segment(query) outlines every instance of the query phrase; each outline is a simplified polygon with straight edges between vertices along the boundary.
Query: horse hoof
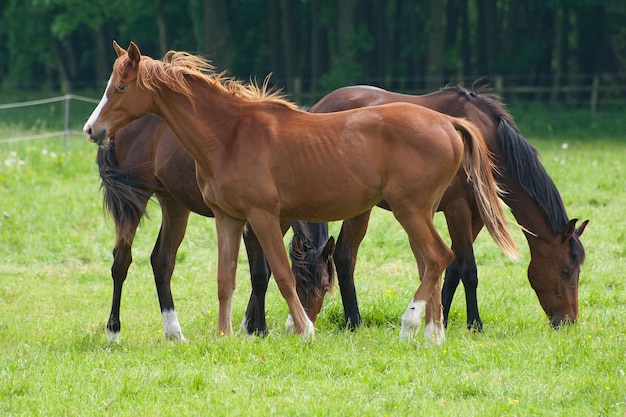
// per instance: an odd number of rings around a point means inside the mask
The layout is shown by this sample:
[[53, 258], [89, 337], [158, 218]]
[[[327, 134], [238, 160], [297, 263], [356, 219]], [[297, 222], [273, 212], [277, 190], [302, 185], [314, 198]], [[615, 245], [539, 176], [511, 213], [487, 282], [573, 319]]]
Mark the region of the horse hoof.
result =
[[304, 332], [300, 335], [303, 340], [308, 341], [313, 340], [315, 332], [314, 324], [313, 324], [311, 320], [307, 318], [307, 323], [306, 321]]
[[429, 322], [425, 327], [424, 331], [426, 339], [439, 346], [443, 341], [445, 337], [445, 331], [441, 323]]
[[291, 315], [292, 314], [289, 314], [285, 323], [285, 327], [286, 331], [291, 333], [295, 333], [295, 324]]
[[247, 317], [244, 316], [244, 317], [239, 328], [240, 333], [247, 334], [245, 335], [250, 335], [250, 333], [248, 331], [248, 321]]
[[[307, 316], [307, 320], [305, 324], [305, 329], [300, 335], [302, 339], [307, 340], [312, 340], [314, 336], [315, 330], [314, 325], [311, 320]], [[295, 325], [294, 321], [290, 313], [285, 324], [286, 331], [290, 333], [296, 333]]]
[[188, 340], [183, 336], [182, 332], [177, 332], [175, 333], [166, 333], [165, 335], [166, 339], [175, 342], [185, 342]]
[[119, 344], [120, 342], [120, 332], [118, 331], [112, 331], [108, 329], [107, 330], [107, 334], [108, 340], [110, 343], [114, 343]]

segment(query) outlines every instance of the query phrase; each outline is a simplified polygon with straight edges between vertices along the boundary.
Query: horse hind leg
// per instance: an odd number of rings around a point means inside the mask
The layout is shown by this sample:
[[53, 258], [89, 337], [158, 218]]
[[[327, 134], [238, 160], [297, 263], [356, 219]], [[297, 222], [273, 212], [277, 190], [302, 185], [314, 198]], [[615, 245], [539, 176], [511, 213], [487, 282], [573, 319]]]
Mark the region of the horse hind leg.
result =
[[173, 199], [159, 200], [162, 211], [162, 222], [160, 231], [151, 256], [151, 261], [162, 317], [165, 337], [170, 340], [185, 341], [177, 315], [171, 291], [171, 279], [175, 265], [177, 252], [186, 232], [188, 217], [190, 212]]
[[354, 274], [359, 246], [365, 236], [371, 212], [372, 211], [368, 211], [358, 216], [344, 220], [341, 229], [333, 257], [337, 273], [337, 277], [342, 300], [347, 328], [352, 330], [360, 326], [362, 321], [359, 309], [356, 291], [354, 281]]
[[412, 340], [420, 327], [423, 314], [426, 310], [428, 320], [425, 329], [425, 335], [438, 345], [443, 339], [445, 334], [441, 315], [441, 278], [443, 271], [453, 257], [452, 252], [438, 234], [432, 220], [432, 213], [407, 212], [394, 209], [393, 213], [404, 228], [409, 236], [410, 245], [421, 273], [421, 282], [412, 300], [402, 318], [402, 325], [400, 335], [401, 340]]
[[123, 285], [127, 276], [128, 270], [132, 262], [132, 243], [134, 236], [135, 225], [132, 235], [126, 239], [118, 238], [115, 246], [113, 250], [113, 263], [111, 269], [111, 275], [113, 282], [113, 290], [110, 314], [106, 325], [107, 337], [110, 342], [119, 343], [121, 327], [120, 314], [120, 309]]
[[[429, 340], [436, 344], [440, 344], [443, 340], [444, 336], [443, 330], [445, 327], [440, 326], [443, 322], [443, 313], [440, 294], [441, 294], [441, 285], [439, 280], [436, 285], [433, 293], [426, 303], [425, 312], [425, 320], [426, 324], [424, 330], [424, 334], [427, 340]], [[418, 258], [418, 268], [420, 277], [424, 276], [425, 266], [421, 253]]]
[[111, 275], [113, 282], [113, 288], [110, 314], [106, 326], [107, 337], [110, 342], [119, 343], [121, 329], [120, 310], [123, 286], [127, 276], [129, 268], [133, 261], [132, 254], [132, 246], [136, 232], [140, 219], [127, 220], [127, 225], [121, 220], [115, 219], [116, 225], [116, 242], [112, 252], [113, 258], [113, 262], [111, 268]]
[[444, 325], [447, 327], [452, 301], [459, 283], [463, 282], [465, 290], [467, 317], [467, 325], [470, 330], [482, 331], [482, 321], [479, 314], [477, 296], [478, 277], [473, 247], [473, 243], [482, 225], [480, 216], [475, 216], [470, 210], [463, 208], [455, 208], [447, 206], [444, 210], [452, 243], [452, 249], [455, 257], [446, 270], [442, 292]]

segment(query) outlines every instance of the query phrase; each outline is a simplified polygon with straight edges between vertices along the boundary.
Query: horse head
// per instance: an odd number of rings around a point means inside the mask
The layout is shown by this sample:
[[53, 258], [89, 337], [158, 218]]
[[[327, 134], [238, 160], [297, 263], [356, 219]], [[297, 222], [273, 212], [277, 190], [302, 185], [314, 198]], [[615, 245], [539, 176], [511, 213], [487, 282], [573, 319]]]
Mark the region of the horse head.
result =
[[294, 233], [291, 245], [290, 253], [292, 260], [292, 270], [296, 279], [296, 288], [298, 296], [311, 321], [315, 323], [317, 317], [322, 307], [325, 295], [331, 290], [334, 279], [334, 265], [332, 256], [334, 252], [335, 242], [332, 236], [327, 239], [318, 246], [313, 241], [309, 240], [298, 233]]
[[552, 327], [557, 328], [562, 325], [576, 322], [578, 313], [578, 291], [580, 268], [584, 260], [584, 251], [579, 239], [588, 224], [588, 220], [584, 221], [580, 227], [576, 228], [577, 219], [572, 219], [565, 226], [562, 231], [551, 238], [538, 239], [537, 245], [531, 245], [531, 259], [528, 269], [528, 277], [531, 285], [535, 291], [542, 307], [549, 319]]
[[126, 51], [113, 40], [113, 45], [118, 57], [113, 65], [113, 69], [102, 98], [84, 126], [83, 131], [89, 140], [99, 145], [105, 144], [109, 138], [113, 134], [121, 127], [149, 112], [152, 105], [152, 96], [147, 89], [140, 85], [138, 81], [138, 74], [142, 56], [136, 44], [132, 42]]

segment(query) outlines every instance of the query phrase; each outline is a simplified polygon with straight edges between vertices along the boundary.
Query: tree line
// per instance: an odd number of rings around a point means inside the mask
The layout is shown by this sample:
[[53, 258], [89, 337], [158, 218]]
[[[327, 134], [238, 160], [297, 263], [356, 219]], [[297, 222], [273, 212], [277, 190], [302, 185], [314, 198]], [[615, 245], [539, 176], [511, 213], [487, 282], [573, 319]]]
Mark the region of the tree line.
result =
[[339, 86], [358, 83], [371, 84], [399, 91], [433, 91], [448, 83], [467, 82], [483, 78], [488, 82], [496, 74], [533, 87], [585, 83], [594, 75], [609, 74], [623, 84], [626, 64], [626, 4], [621, 0], [433, 0], [413, 1], [391, 0], [173, 0], [0, 0], [0, 82], [3, 88], [49, 88], [68, 92], [89, 88], [102, 88], [115, 58], [111, 43], [114, 38], [124, 47], [133, 39], [145, 54], [158, 58], [171, 49], [193, 52], [209, 57], [218, 69], [240, 78], [260, 77], [272, 72], [273, 83], [292, 93], [305, 93], [314, 98]]

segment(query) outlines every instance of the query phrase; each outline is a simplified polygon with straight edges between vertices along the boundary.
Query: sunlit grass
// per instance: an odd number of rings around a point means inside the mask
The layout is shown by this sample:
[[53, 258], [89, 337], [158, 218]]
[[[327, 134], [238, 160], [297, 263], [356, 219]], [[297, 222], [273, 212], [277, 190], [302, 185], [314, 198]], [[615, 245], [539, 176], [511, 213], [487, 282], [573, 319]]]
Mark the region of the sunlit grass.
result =
[[[523, 252], [517, 264], [504, 257], [486, 233], [479, 234], [475, 248], [480, 278], [479, 301], [486, 330], [481, 334], [466, 331], [463, 289], [458, 290], [444, 344], [434, 347], [420, 336], [413, 344], [398, 341], [400, 318], [419, 282], [404, 233], [389, 213], [376, 209], [359, 257], [355, 279], [365, 326], [353, 333], [343, 330], [343, 309], [338, 290], [329, 296], [318, 320], [315, 340], [306, 343], [284, 331], [287, 308], [273, 281], [268, 292], [267, 313], [270, 332], [267, 338], [215, 337], [217, 319], [215, 230], [213, 220], [191, 216], [187, 236], [180, 249], [172, 289], [187, 344], [168, 343], [164, 338], [149, 259], [161, 217], [157, 203], [148, 206], [152, 219], [142, 222], [133, 250], [134, 261], [124, 291], [122, 307], [122, 338], [119, 345], [107, 343], [104, 326], [109, 313], [111, 289], [110, 268], [114, 231], [102, 208], [94, 145], [78, 137], [0, 145], [0, 415], [390, 415], [450, 415], [467, 416], [538, 415], [563, 416], [594, 415], [623, 416], [626, 409], [626, 285], [621, 273], [626, 255], [626, 228], [622, 208], [626, 206], [626, 135], [612, 125], [604, 131], [589, 127], [589, 133], [538, 135], [531, 125], [529, 139], [541, 151], [542, 161], [560, 189], [570, 217], [592, 220], [583, 237], [587, 255], [580, 282], [580, 321], [574, 326], [552, 331], [525, 276], [529, 255], [520, 230], [513, 231]], [[250, 290], [246, 254], [242, 248], [233, 311], [235, 328], [241, 321]], [[445, 224], [438, 214], [437, 225], [445, 237]], [[519, 114], [523, 132], [528, 115]], [[337, 236], [340, 224], [331, 224], [331, 232]]]

